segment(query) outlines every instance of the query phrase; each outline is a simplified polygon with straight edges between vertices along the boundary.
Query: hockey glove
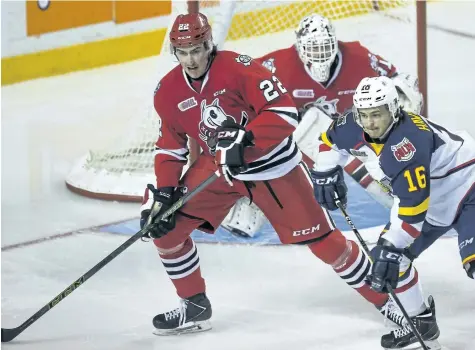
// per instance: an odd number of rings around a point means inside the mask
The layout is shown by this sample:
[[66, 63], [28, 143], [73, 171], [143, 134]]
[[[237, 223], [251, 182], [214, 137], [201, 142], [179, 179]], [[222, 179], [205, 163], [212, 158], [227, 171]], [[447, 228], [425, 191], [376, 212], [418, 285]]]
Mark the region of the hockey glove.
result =
[[468, 277], [472, 279], [475, 279], [475, 261], [470, 261], [472, 262], [468, 262], [465, 264], [463, 266], [466, 272]]
[[218, 166], [220, 172], [231, 187], [232, 185], [232, 177], [247, 170], [247, 165], [244, 160], [244, 148], [253, 145], [253, 140], [254, 138], [252, 132], [246, 131], [244, 127], [232, 121], [226, 121], [216, 129], [216, 150], [215, 161]]
[[147, 185], [148, 189], [153, 197], [153, 204], [151, 209], [145, 209], [141, 211], [140, 228], [148, 227], [148, 231], [145, 235], [151, 238], [157, 239], [162, 237], [175, 228], [176, 222], [175, 213], [163, 219], [158, 219], [159, 216], [166, 211], [186, 192], [184, 187], [175, 188], [173, 187], [163, 187], [155, 189], [153, 185]]
[[318, 172], [311, 169], [311, 176], [314, 187], [314, 194], [316, 199], [321, 206], [332, 211], [338, 209], [336, 202], [335, 195], [345, 207], [347, 203], [347, 195], [348, 189], [344, 180], [343, 174], [343, 170], [341, 166], [338, 166], [333, 169], [325, 172]]
[[371, 275], [367, 277], [370, 283], [371, 289], [379, 293], [388, 293], [388, 291], [385, 284], [389, 283], [393, 289], [397, 287], [399, 276], [400, 262], [402, 261], [404, 249], [396, 248], [390, 243], [384, 240], [384, 243], [376, 245], [371, 251], [371, 255], [373, 262]]

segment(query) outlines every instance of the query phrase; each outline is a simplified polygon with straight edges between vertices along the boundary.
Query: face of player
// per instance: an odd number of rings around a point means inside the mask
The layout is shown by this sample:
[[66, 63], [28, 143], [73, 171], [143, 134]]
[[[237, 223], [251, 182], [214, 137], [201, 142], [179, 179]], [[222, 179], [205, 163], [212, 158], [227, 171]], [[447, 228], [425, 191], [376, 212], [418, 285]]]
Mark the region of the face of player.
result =
[[335, 49], [334, 45], [332, 45], [327, 39], [323, 42], [314, 42], [306, 46], [306, 56], [309, 61], [316, 63], [325, 63], [331, 59], [334, 53]]
[[200, 44], [189, 48], [176, 48], [175, 54], [179, 61], [182, 67], [185, 71], [191, 78], [196, 79], [202, 76], [206, 71], [208, 65], [209, 55], [209, 50], [206, 49], [204, 44]]
[[370, 137], [374, 139], [381, 138], [389, 128], [393, 121], [391, 114], [386, 106], [378, 106], [380, 107], [366, 108], [362, 108], [358, 109], [358, 117], [362, 126], [363, 126], [364, 130]]

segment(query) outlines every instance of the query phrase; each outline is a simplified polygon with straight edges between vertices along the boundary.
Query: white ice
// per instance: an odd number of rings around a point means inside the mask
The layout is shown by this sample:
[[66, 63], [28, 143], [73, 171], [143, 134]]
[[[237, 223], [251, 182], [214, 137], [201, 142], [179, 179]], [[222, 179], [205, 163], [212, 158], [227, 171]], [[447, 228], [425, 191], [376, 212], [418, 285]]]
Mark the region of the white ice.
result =
[[[158, 337], [152, 334], [151, 320], [154, 315], [178, 306], [175, 293], [151, 244], [136, 243], [9, 344], [1, 344], [6, 349], [62, 350], [67, 349], [198, 349], [379, 349], [379, 337], [385, 330], [377, 311], [350, 289], [326, 266], [311, 255], [305, 247], [199, 245], [201, 265], [214, 311], [212, 332], [169, 338]], [[104, 147], [114, 142], [124, 131], [131, 116], [141, 119], [147, 111], [157, 79], [169, 65], [155, 57], [124, 64], [2, 87], [2, 246], [137, 216], [138, 204], [113, 203], [84, 198], [68, 192], [64, 185], [64, 178], [76, 160], [89, 149]], [[85, 230], [82, 234], [2, 252], [2, 327], [10, 328], [18, 326], [62, 290], [123, 242], [127, 237]], [[429, 3], [429, 23], [470, 33], [473, 38], [466, 38], [429, 28], [429, 117], [456, 129], [468, 131], [475, 135], [473, 85], [475, 74], [472, 67], [475, 48], [474, 4], [469, 2]], [[416, 263], [427, 294], [434, 294], [441, 333], [440, 341], [449, 350], [475, 350], [474, 282], [466, 277], [460, 265], [456, 239], [445, 239], [435, 243]], [[335, 22], [341, 39], [351, 39], [355, 28], [365, 33], [363, 43], [392, 61], [402, 70], [416, 73], [412, 25], [374, 16], [367, 19]], [[291, 45], [291, 33], [284, 33], [269, 39], [233, 43], [235, 49], [257, 56], [269, 49]]]

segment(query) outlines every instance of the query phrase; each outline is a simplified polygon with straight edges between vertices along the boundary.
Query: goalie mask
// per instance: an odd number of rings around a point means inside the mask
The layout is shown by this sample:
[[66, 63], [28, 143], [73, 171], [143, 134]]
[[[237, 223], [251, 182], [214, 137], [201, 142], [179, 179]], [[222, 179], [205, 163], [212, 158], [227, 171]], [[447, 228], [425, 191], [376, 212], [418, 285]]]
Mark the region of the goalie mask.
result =
[[299, 54], [300, 58], [307, 68], [314, 79], [322, 83], [327, 81], [330, 76], [330, 70], [338, 51], [338, 45], [333, 24], [326, 18], [317, 14], [313, 14], [304, 18], [300, 23], [296, 33], [297, 40], [296, 47]]
[[353, 102], [354, 106], [353, 111], [356, 123], [373, 139], [382, 139], [386, 136], [393, 126], [399, 119], [399, 111], [400, 109], [398, 93], [393, 81], [389, 78], [381, 75], [380, 77], [364, 78], [357, 87], [353, 97]]

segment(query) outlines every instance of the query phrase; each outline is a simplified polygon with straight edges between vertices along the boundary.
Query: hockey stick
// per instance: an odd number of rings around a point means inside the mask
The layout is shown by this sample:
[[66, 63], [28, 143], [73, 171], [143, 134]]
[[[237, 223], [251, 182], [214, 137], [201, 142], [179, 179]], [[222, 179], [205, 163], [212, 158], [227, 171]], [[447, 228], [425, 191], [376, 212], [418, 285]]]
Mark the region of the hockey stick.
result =
[[[418, 340], [421, 345], [423, 350], [430, 350], [424, 342], [420, 334], [411, 320], [407, 312], [394, 291], [392, 287], [389, 283], [386, 283], [386, 287], [389, 293], [396, 303], [404, 316], [412, 331], [416, 336]], [[368, 247], [349, 216], [349, 215], [340, 200], [336, 196], [335, 203], [338, 207], [342, 213], [349, 226], [350, 226], [368, 257], [371, 259], [370, 251]]]
[[[147, 226], [146, 226], [131, 237], [101, 261], [75, 281], [69, 286], [55, 297], [21, 325], [11, 329], [1, 328], [1, 343], [11, 341], [55, 306], [110, 262], [135, 242], [144, 236], [148, 230]], [[218, 178], [219, 174], [218, 172], [214, 173], [195, 188], [183, 196], [176, 202], [165, 212], [158, 217], [161, 219], [169, 216], [178, 210], [193, 197]], [[151, 218], [153, 213], [149, 214]]]

